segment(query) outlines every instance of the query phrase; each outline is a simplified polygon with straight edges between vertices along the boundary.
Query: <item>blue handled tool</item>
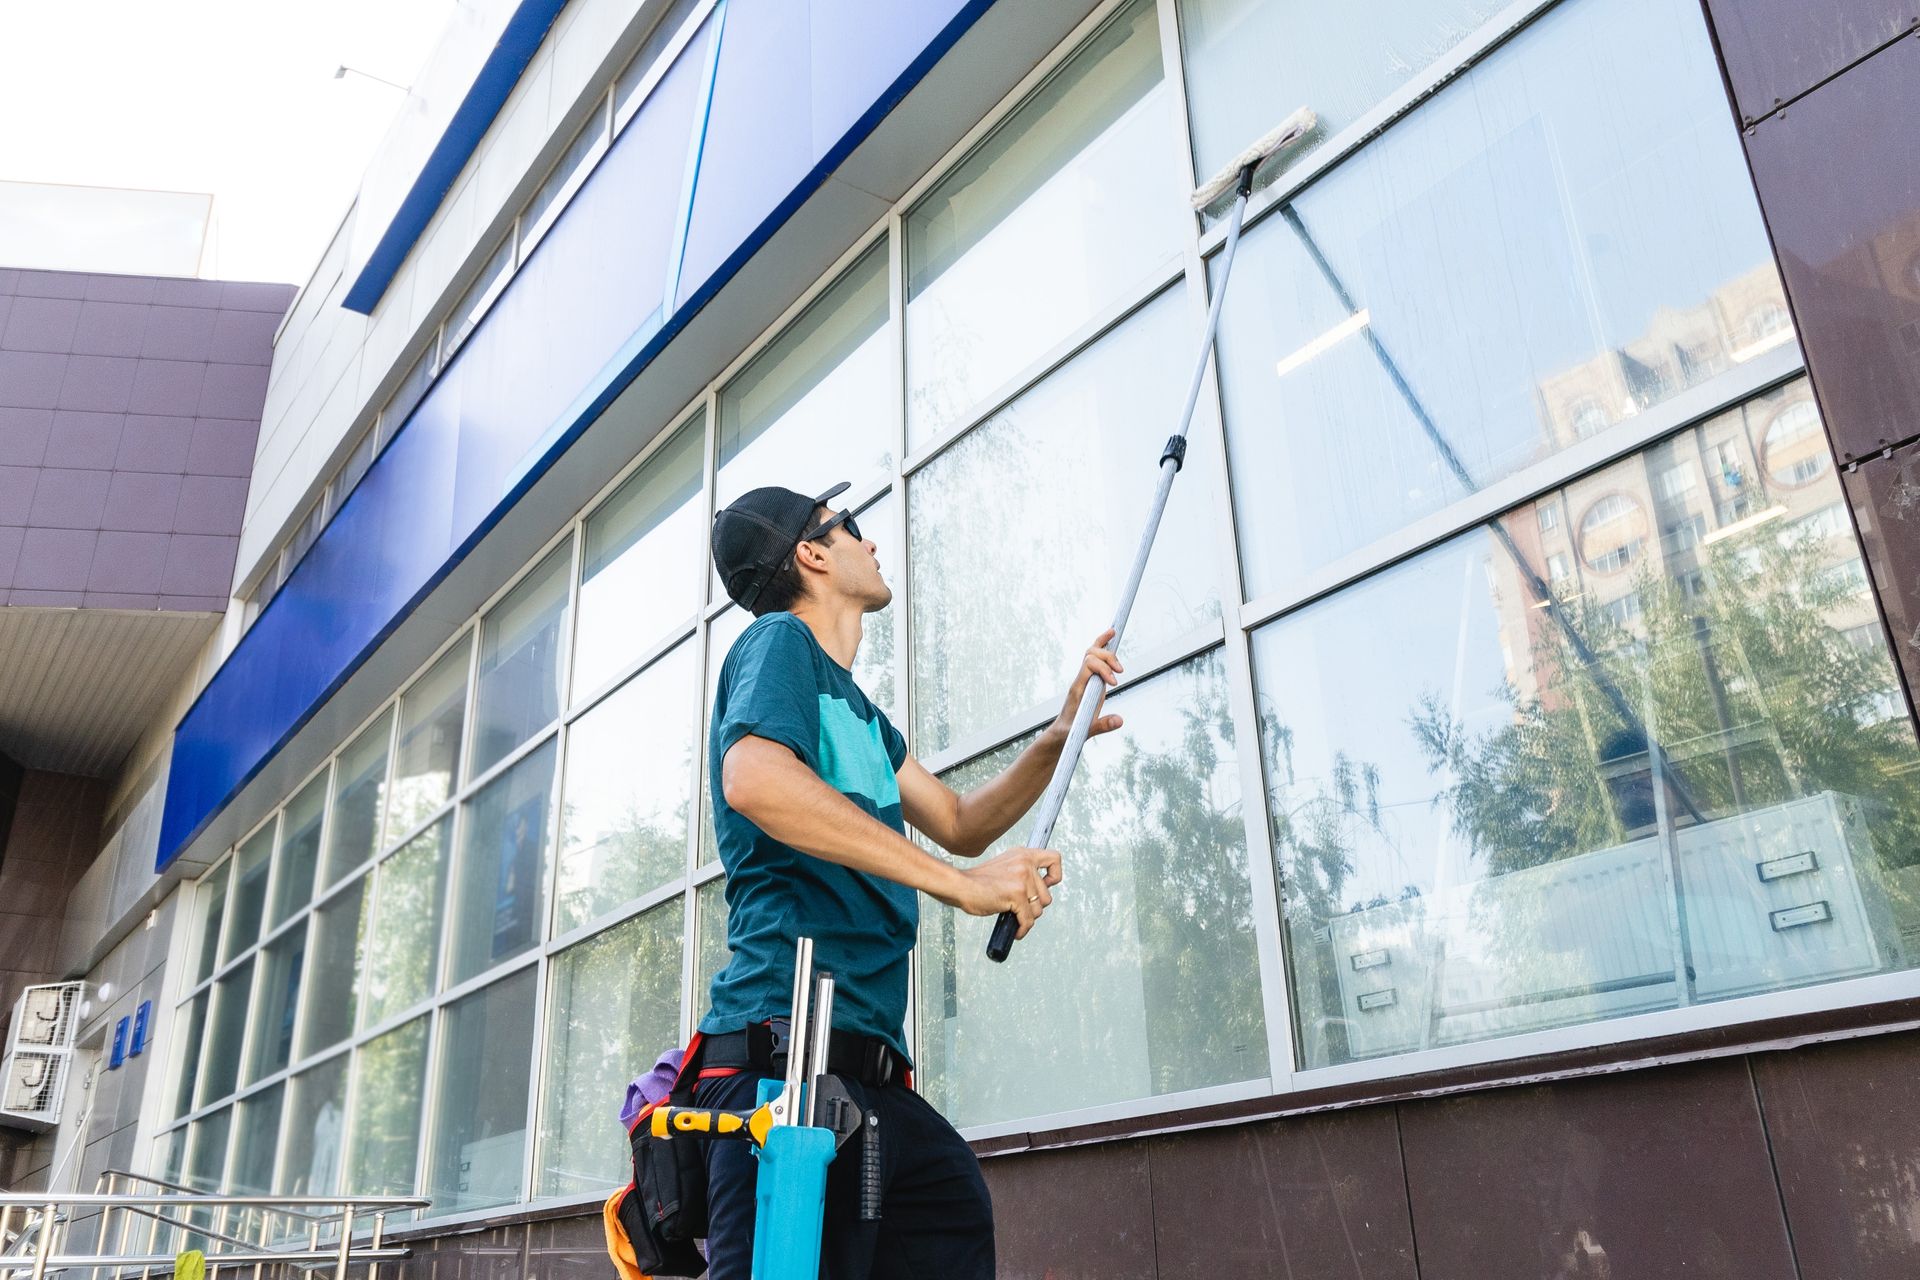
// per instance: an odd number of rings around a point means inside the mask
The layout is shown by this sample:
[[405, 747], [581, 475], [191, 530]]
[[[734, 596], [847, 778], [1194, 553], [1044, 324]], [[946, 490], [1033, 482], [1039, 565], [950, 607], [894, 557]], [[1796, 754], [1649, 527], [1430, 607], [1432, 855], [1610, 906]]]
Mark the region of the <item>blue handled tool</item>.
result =
[[687, 1107], [659, 1107], [649, 1116], [654, 1136], [664, 1138], [721, 1138], [751, 1141], [759, 1158], [752, 1280], [818, 1280], [827, 1167], [842, 1144], [856, 1133], [863, 1134], [861, 1216], [870, 1221], [881, 1216], [877, 1118], [863, 1112], [841, 1081], [827, 1072], [835, 984], [831, 974], [813, 975], [813, 939], [797, 939], [790, 1045], [785, 1079], [761, 1081], [756, 1107], [750, 1113]]

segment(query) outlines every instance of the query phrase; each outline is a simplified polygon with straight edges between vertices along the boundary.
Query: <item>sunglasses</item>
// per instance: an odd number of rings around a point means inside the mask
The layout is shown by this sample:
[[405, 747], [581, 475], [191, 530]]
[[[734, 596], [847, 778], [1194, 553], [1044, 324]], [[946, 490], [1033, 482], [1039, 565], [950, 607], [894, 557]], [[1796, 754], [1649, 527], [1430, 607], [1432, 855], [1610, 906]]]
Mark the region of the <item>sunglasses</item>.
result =
[[864, 540], [854, 516], [850, 511], [844, 510], [803, 535], [799, 541], [813, 541], [821, 539], [837, 527], [844, 526], [845, 531], [857, 542]]

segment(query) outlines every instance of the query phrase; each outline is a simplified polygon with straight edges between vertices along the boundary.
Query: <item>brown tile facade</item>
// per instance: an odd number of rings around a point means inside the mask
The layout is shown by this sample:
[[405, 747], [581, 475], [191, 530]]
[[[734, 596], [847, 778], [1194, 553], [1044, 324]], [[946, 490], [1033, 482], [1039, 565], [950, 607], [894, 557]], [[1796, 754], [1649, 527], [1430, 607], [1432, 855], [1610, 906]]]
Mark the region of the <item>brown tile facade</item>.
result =
[[1795, 1280], [1794, 1264], [1746, 1061], [1733, 1059], [1685, 1067], [1467, 1095], [1400, 1107], [1406, 1170], [1422, 1276], [1485, 1280], [1535, 1280], [1539, 1277], [1688, 1275], [1719, 1280]]
[[1757, 120], [1797, 98], [1920, 23], [1920, 12], [1907, 0], [1823, 0], [1818, 4], [1801, 0], [1711, 0], [1708, 6], [1716, 25], [1722, 57], [1742, 121]]
[[1920, 1272], [1920, 1076], [1915, 1070], [1920, 1036], [1911, 1033], [1754, 1058], [1754, 1075], [1780, 1175], [1781, 1192], [1803, 1280], [1907, 1280]]
[[1396, 1110], [1383, 1106], [1175, 1135], [1151, 1143], [1150, 1166], [1158, 1276], [1207, 1280], [1225, 1274], [1309, 1275], [1320, 1280], [1416, 1280], [1417, 1272]]
[[[985, 1158], [983, 1165], [995, 1206], [999, 1277], [1013, 1278], [1373, 1280], [1909, 1280], [1920, 1273], [1920, 1033], [1900, 1033], [1821, 1045], [1128, 1140]], [[610, 1274], [597, 1213], [416, 1240], [397, 1280], [602, 1280]]]
[[1920, 511], [1915, 510], [1913, 446], [1920, 437], [1920, 165], [1913, 164], [1907, 122], [1920, 112], [1920, 9], [1905, 0], [1844, 0], [1812, 5], [1793, 0], [1703, 0], [1741, 123], [1747, 157], [1831, 443], [1840, 462], [1874, 585], [1905, 679], [1911, 709], [1920, 699]]
[[[59, 935], [67, 897], [96, 852], [108, 785], [100, 780], [18, 769], [9, 760], [0, 771], [0, 805], [13, 795], [7, 820], [0, 822], [0, 1034], [11, 1020], [11, 1009], [24, 987], [54, 980]], [[51, 1142], [17, 1131], [0, 1129], [0, 1190], [31, 1185], [51, 1154]]]

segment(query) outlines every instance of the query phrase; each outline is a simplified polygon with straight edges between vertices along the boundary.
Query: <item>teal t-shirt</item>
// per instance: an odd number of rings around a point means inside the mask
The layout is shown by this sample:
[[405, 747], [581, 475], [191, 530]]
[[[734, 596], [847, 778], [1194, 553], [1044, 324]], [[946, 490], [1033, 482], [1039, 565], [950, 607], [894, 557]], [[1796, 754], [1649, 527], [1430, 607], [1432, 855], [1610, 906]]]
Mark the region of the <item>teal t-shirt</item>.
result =
[[725, 869], [730, 959], [711, 982], [709, 1011], [699, 1027], [711, 1035], [790, 1013], [796, 938], [808, 935], [815, 943], [815, 970], [835, 976], [834, 1027], [882, 1039], [903, 1055], [910, 952], [916, 938], [919, 909], [915, 890], [795, 850], [773, 839], [727, 805], [721, 781], [723, 756], [742, 736], [753, 735], [784, 745], [832, 787], [868, 813], [904, 834], [896, 772], [907, 756], [903, 737], [842, 668], [822, 649], [806, 624], [788, 612], [773, 612], [754, 620], [723, 662], [710, 728], [709, 771], [719, 856]]

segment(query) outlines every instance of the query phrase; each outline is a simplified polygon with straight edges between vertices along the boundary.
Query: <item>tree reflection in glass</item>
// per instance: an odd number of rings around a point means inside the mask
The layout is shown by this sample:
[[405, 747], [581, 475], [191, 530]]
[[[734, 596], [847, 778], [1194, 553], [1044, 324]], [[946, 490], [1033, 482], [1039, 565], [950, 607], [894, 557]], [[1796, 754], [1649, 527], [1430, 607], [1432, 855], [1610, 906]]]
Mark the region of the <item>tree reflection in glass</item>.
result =
[[370, 1042], [357, 1051], [346, 1184], [357, 1194], [411, 1194], [414, 1187], [426, 1060], [427, 1018], [420, 1017]]
[[683, 899], [675, 897], [558, 955], [553, 962], [553, 982], [547, 1033], [547, 1088], [542, 1112], [537, 1196], [606, 1191], [629, 1177], [626, 1135], [612, 1120], [629, 1079], [647, 1070], [660, 1053], [678, 1043], [682, 948]]
[[[1186, 352], [1191, 341], [1185, 297], [1171, 289], [943, 454], [909, 480], [915, 751], [927, 756], [1058, 696], [1084, 647], [1106, 626], [1132, 560], [1158, 475], [1154, 465], [1187, 384], [1173, 352]], [[1207, 448], [1195, 447], [1171, 496], [1125, 636], [1125, 651], [1137, 658], [1218, 618], [1219, 551], [1213, 516], [1222, 492]], [[1197, 437], [1212, 429], [1203, 421], [1193, 428]]]
[[562, 803], [562, 838], [556, 889], [556, 933], [565, 933], [682, 875], [686, 856], [689, 781], [694, 740], [695, 645], [689, 640], [647, 668], [579, 719], [570, 730]]
[[[1302, 1064], [1310, 1067], [1903, 967], [1902, 928], [1920, 918], [1913, 864], [1920, 862], [1920, 760], [1847, 523], [1828, 514], [1841, 495], [1831, 473], [1787, 489], [1755, 469], [1713, 465], [1750, 451], [1768, 422], [1811, 403], [1801, 382], [1751, 401], [1257, 633], [1254, 655]], [[1686, 537], [1648, 538], [1631, 568], [1600, 571], [1571, 550], [1591, 512], [1627, 500]], [[1699, 468], [1707, 483], [1668, 480], [1680, 467]], [[1573, 520], [1542, 522], [1540, 506], [1564, 508]], [[1546, 584], [1556, 556], [1569, 575]]]
[[[983, 956], [992, 920], [960, 916], [923, 898], [918, 972], [920, 1087], [957, 1124], [974, 1125], [1263, 1078], [1268, 1066], [1235, 742], [1222, 657], [1218, 649], [1116, 696], [1109, 705], [1126, 717], [1126, 727], [1088, 749], [1053, 837], [1066, 860], [1057, 902], [1003, 966]], [[1025, 744], [1024, 739], [951, 771], [946, 780], [961, 792], [998, 772]], [[1025, 817], [992, 850], [1016, 846], [1028, 835]]]
[[378, 867], [375, 894], [378, 926], [367, 942], [367, 981], [362, 1024], [371, 1027], [406, 1010], [433, 991], [444, 914], [443, 895], [450, 818], [441, 819], [415, 837]]

